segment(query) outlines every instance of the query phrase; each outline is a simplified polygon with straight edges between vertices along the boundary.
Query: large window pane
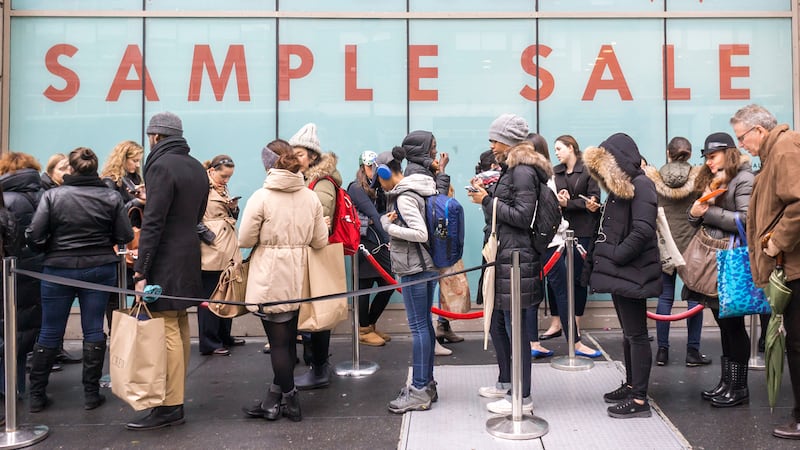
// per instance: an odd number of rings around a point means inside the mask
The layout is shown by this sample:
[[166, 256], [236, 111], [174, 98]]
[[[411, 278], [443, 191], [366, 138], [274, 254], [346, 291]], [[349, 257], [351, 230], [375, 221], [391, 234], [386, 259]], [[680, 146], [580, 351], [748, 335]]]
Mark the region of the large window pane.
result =
[[335, 1], [325, 0], [280, 0], [279, 7], [281, 11], [310, 11], [339, 12], [343, 11], [356, 12], [400, 12], [406, 10], [406, 0], [339, 0]]
[[43, 162], [53, 153], [70, 151], [79, 145], [94, 149], [102, 161], [117, 142], [124, 140], [141, 141], [141, 123], [142, 103], [141, 90], [124, 91], [117, 97], [111, 95], [112, 84], [128, 46], [141, 47], [142, 19], [74, 19], [52, 18], [13, 18], [11, 26], [10, 149], [33, 154]]
[[11, 0], [12, 9], [21, 10], [142, 10], [142, 0]]
[[733, 134], [728, 120], [740, 107], [752, 103], [762, 104], [774, 114], [781, 123], [793, 123], [792, 92], [792, 52], [790, 19], [719, 19], [715, 20], [667, 20], [667, 42], [673, 49], [672, 66], [668, 66], [669, 72], [675, 74], [668, 104], [669, 120], [669, 137], [679, 135], [688, 138], [693, 144], [695, 161], [700, 161], [699, 151], [707, 135], [718, 130]]
[[664, 0], [563, 0], [538, 0], [539, 11], [562, 11], [587, 12], [591, 11], [604, 12], [656, 12], [664, 10]]
[[533, 11], [535, 6], [535, 2], [530, 0], [495, 0], [491, 1], [479, 0], [461, 0], [457, 1], [439, 0], [410, 0], [409, 5], [410, 11], [441, 12], [461, 11], [466, 12], [488, 11], [503, 12], [516, 12]]
[[167, 110], [178, 114], [182, 119], [185, 136], [192, 150], [193, 156], [200, 160], [207, 160], [218, 154], [229, 154], [236, 163], [236, 173], [230, 184], [231, 193], [246, 197], [261, 184], [265, 174], [260, 157], [260, 149], [275, 137], [275, 19], [148, 19], [146, 25], [147, 40], [145, 58], [159, 99], [147, 102], [145, 114], [145, 124], [154, 113]]
[[791, 0], [759, 0], [759, 1], [745, 0], [667, 0], [667, 9], [670, 11], [703, 11], [707, 12], [720, 11], [791, 11]]
[[213, 10], [240, 11], [275, 11], [275, 0], [225, 0], [223, 3], [218, 0], [147, 0], [145, 6], [147, 10], [165, 11], [194, 10]]

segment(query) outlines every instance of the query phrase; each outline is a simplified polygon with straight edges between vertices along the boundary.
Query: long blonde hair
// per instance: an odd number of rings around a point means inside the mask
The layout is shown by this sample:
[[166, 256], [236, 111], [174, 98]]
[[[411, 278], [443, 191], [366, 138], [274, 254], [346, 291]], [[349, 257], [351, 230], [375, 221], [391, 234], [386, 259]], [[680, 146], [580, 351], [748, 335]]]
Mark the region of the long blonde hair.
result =
[[[127, 160], [143, 154], [143, 147], [136, 142], [128, 140], [118, 143], [114, 148], [105, 164], [101, 174], [101, 178], [110, 178], [115, 184], [120, 185], [121, 179], [127, 175], [125, 164]], [[141, 166], [137, 170], [137, 174], [141, 176]]]

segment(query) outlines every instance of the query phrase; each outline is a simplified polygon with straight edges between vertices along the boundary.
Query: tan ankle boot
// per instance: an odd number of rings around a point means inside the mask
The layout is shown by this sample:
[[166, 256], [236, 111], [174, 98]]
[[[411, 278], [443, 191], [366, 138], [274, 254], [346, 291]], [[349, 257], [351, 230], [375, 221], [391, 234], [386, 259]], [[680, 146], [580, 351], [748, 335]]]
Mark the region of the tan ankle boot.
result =
[[377, 334], [373, 331], [371, 327], [359, 327], [359, 342], [365, 345], [372, 346], [381, 346], [385, 345], [385, 341]]
[[375, 324], [369, 326], [373, 332], [379, 336], [386, 342], [390, 342], [392, 338], [389, 334], [382, 332], [378, 330], [377, 329]]

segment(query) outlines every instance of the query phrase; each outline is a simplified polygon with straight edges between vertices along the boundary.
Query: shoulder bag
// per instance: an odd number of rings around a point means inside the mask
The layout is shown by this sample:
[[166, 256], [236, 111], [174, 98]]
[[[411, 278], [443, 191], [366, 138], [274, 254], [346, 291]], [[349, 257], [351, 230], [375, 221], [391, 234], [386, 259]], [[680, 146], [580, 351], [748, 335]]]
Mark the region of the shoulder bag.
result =
[[730, 245], [731, 239], [717, 239], [709, 236], [704, 227], [700, 226], [682, 255], [685, 262], [684, 266], [677, 268], [678, 273], [686, 287], [692, 291], [711, 297], [717, 297], [717, 251], [727, 249]]
[[719, 303], [719, 318], [737, 317], [754, 314], [769, 314], [771, 310], [763, 289], [756, 287], [753, 280], [748, 252], [746, 233], [738, 213], [735, 218], [739, 234], [738, 242], [732, 244], [730, 248], [717, 252], [717, 262], [719, 269], [718, 281]]

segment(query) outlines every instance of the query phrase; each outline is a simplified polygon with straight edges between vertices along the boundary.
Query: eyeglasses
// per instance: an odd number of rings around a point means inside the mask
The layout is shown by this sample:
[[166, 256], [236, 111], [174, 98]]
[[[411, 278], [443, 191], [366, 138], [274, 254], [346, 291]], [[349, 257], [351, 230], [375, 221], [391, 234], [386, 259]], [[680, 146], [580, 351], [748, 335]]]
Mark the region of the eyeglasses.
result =
[[742, 143], [746, 135], [758, 127], [756, 126], [754, 126], [752, 127], [741, 135], [737, 137], [738, 142]]
[[235, 167], [234, 161], [230, 159], [222, 159], [211, 167], [216, 169], [223, 165], [227, 167]]

